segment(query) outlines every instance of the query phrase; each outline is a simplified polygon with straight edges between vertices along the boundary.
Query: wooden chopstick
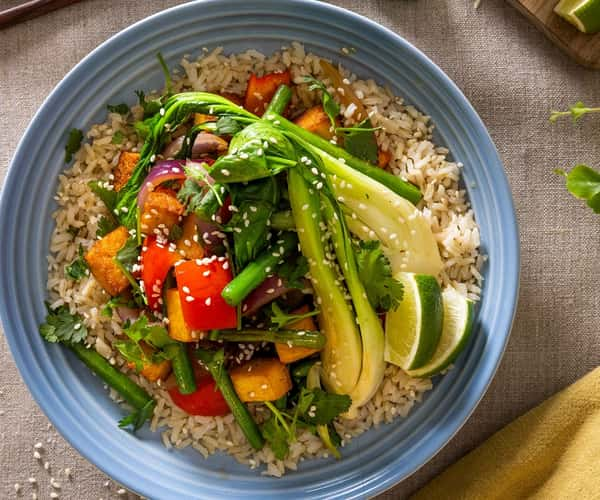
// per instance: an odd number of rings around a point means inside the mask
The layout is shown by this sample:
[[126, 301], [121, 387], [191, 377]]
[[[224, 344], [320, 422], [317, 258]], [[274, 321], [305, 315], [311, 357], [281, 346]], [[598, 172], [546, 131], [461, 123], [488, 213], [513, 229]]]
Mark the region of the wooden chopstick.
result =
[[0, 29], [2, 29], [47, 13], [54, 10], [79, 2], [81, 0], [31, 0], [29, 1], [17, 6], [0, 12]]

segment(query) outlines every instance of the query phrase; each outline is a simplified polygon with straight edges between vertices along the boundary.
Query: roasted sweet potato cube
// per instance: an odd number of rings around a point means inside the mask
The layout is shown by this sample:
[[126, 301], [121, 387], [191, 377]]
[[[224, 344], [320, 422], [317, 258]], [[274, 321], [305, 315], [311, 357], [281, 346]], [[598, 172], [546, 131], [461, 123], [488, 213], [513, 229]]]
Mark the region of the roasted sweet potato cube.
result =
[[[171, 371], [171, 361], [167, 360], [164, 360], [158, 363], [145, 363], [142, 369], [139, 373], [149, 381], [154, 382], [160, 379], [165, 380]], [[153, 352], [152, 348], [146, 344], [140, 342], [140, 345], [147, 356], [151, 356]], [[135, 369], [135, 363], [130, 362], [126, 365], [131, 369]]]
[[391, 160], [392, 156], [390, 152], [379, 149], [378, 154], [378, 166], [385, 169]]
[[184, 257], [189, 260], [200, 259], [204, 256], [204, 249], [198, 242], [198, 233], [196, 221], [196, 217], [192, 214], [185, 217], [183, 221], [183, 230], [181, 238], [177, 242], [177, 251]]
[[107, 293], [113, 296], [117, 295], [124, 291], [129, 285], [129, 281], [117, 265], [114, 260], [117, 253], [123, 246], [129, 237], [129, 233], [124, 226], [120, 226], [99, 240], [95, 242], [85, 255], [85, 259], [93, 275]]
[[282, 72], [276, 72], [267, 74], [261, 77], [257, 77], [254, 73], [250, 76], [247, 87], [244, 103], [244, 108], [258, 116], [262, 116], [278, 87], [283, 84], [290, 85], [291, 81], [291, 76], [289, 70]]
[[153, 234], [155, 229], [159, 229], [166, 234], [175, 225], [179, 223], [184, 212], [184, 207], [177, 199], [174, 193], [157, 190], [150, 193], [145, 203], [141, 216], [141, 221], [140, 225], [142, 233], [146, 235]]
[[114, 178], [113, 182], [114, 190], [118, 191], [123, 188], [131, 176], [136, 165], [140, 157], [139, 153], [124, 151], [120, 153], [118, 164], [112, 171]]
[[320, 104], [307, 110], [294, 121], [299, 126], [307, 130], [328, 140], [330, 140], [334, 135], [331, 129], [331, 121]]
[[179, 294], [177, 288], [166, 290], [166, 298], [167, 316], [169, 321], [168, 328], [169, 336], [175, 340], [182, 342], [196, 342], [204, 336], [204, 332], [196, 331], [192, 330], [185, 322]]
[[241, 366], [233, 368], [229, 373], [236, 392], [243, 402], [256, 402], [273, 401], [278, 399], [284, 395], [292, 388], [292, 384], [289, 372], [287, 366], [282, 363], [277, 359], [273, 358], [255, 358]]
[[[299, 346], [293, 346], [283, 343], [276, 343], [275, 345], [279, 360], [283, 363], [288, 364], [307, 357], [319, 351], [319, 349], [315, 349]], [[297, 321], [286, 326], [286, 328], [296, 330], [306, 330], [311, 331], [318, 330], [312, 317], [308, 317]], [[308, 306], [304, 306], [292, 312], [292, 314], [307, 314], [310, 310]]]

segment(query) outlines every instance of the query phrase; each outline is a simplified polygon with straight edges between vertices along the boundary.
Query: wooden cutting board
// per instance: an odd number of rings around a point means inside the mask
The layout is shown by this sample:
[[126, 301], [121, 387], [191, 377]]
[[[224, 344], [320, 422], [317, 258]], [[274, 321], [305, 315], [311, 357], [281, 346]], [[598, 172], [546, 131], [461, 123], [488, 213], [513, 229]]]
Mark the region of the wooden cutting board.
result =
[[591, 35], [581, 33], [570, 24], [555, 14], [552, 10], [559, 0], [508, 0], [509, 3], [515, 7], [528, 18], [557, 45], [570, 56], [584, 66], [600, 70], [600, 33]]

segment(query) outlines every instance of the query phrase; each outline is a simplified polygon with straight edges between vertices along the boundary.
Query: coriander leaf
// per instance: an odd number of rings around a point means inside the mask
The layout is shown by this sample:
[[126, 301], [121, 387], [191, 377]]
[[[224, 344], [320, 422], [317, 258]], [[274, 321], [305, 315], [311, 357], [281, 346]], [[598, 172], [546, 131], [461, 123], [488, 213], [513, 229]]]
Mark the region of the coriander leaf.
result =
[[378, 158], [378, 147], [375, 134], [370, 120], [368, 118], [354, 127], [347, 129], [336, 129], [344, 133], [344, 149], [354, 156], [369, 162], [373, 164], [377, 164]]
[[39, 326], [39, 332], [46, 341], [53, 343], [59, 342], [72, 343], [77, 343], [82, 341], [86, 338], [88, 333], [87, 328], [83, 322], [83, 317], [78, 314], [71, 314], [67, 305], [62, 305], [52, 310], [47, 303], [46, 305], [48, 312], [45, 323]]
[[261, 433], [263, 437], [269, 444], [276, 458], [283, 461], [289, 452], [289, 442], [288, 444], [289, 435], [275, 416], [276, 415], [271, 415], [261, 426]]
[[147, 304], [147, 300], [138, 283], [132, 274], [134, 265], [137, 264], [140, 253], [140, 249], [136, 238], [133, 237], [128, 239], [121, 249], [117, 253], [113, 260], [126, 277], [132, 286], [133, 290], [133, 299], [138, 305], [142, 307]]
[[145, 139], [149, 136], [151, 131], [151, 127], [149, 123], [145, 120], [141, 120], [143, 121], [138, 121], [134, 122], [133, 127], [134, 125], [134, 129], [137, 134], [141, 139]]
[[129, 113], [130, 109], [128, 105], [124, 103], [119, 103], [121, 104], [113, 105], [107, 105], [108, 112], [115, 113], [122, 115], [126, 115]]
[[374, 309], [388, 311], [397, 307], [403, 296], [403, 285], [392, 277], [392, 271], [389, 261], [380, 248], [380, 242], [376, 240], [361, 241], [356, 254], [356, 258], [360, 280], [365, 288], [369, 301]]
[[287, 287], [303, 289], [306, 285], [305, 277], [309, 270], [308, 261], [303, 255], [299, 254], [296, 259], [289, 259], [279, 266], [276, 273], [283, 279]]
[[556, 122], [560, 117], [565, 116], [571, 115], [573, 122], [577, 122], [580, 118], [586, 114], [591, 113], [596, 113], [600, 112], [600, 107], [590, 108], [584, 105], [583, 101], [579, 101], [569, 108], [569, 111], [552, 111], [550, 117], [550, 122]]
[[92, 192], [98, 196], [105, 205], [112, 215], [117, 203], [117, 194], [108, 183], [109, 182], [95, 181], [89, 181], [88, 185]]
[[115, 309], [122, 306], [134, 309], [137, 307], [136, 303], [132, 300], [125, 297], [119, 295], [111, 298], [104, 306], [101, 311], [101, 315], [108, 317], [112, 317], [113, 313]]
[[207, 222], [211, 221], [214, 216], [221, 206], [220, 200], [214, 191], [220, 189], [220, 185], [213, 186], [216, 190], [210, 190], [203, 187], [195, 180], [188, 177], [177, 194], [177, 198], [186, 207], [186, 213], [194, 213], [202, 220]]
[[271, 310], [272, 314], [270, 318], [271, 324], [278, 329], [283, 329], [287, 325], [294, 322], [317, 315], [319, 314], [319, 310], [314, 310], [307, 313], [301, 314], [289, 314], [285, 312], [274, 302], [271, 305]]
[[72, 159], [73, 156], [79, 149], [84, 136], [81, 130], [74, 128], [69, 131], [69, 135], [65, 147], [65, 163], [69, 163]]
[[174, 224], [169, 231], [169, 240], [172, 241], [180, 240], [183, 235], [183, 229], [181, 225], [180, 225]]
[[[144, 92], [140, 90], [136, 90], [135, 93], [138, 98], [139, 104], [143, 109], [143, 115], [144, 119], [143, 123], [148, 127], [149, 123], [146, 119], [154, 116], [159, 112], [163, 105], [162, 99], [160, 96], [159, 98], [147, 101], [146, 97]], [[136, 122], [134, 125], [137, 131], [137, 124], [141, 122]]]
[[118, 145], [122, 143], [125, 137], [122, 131], [118, 130], [116, 131], [115, 131], [112, 138], [111, 143], [114, 144]]
[[568, 174], [560, 170], [554, 172], [566, 176], [566, 187], [572, 195], [578, 198], [586, 200], [588, 205], [596, 213], [600, 213], [600, 172], [593, 169], [585, 165], [576, 165]]
[[323, 109], [331, 121], [332, 128], [336, 126], [336, 119], [340, 112], [340, 107], [339, 105], [328, 91], [324, 83], [311, 76], [305, 76], [304, 81], [309, 84], [309, 90], [312, 91], [320, 90], [322, 94], [322, 103]]
[[211, 177], [217, 182], [224, 183], [246, 182], [273, 176], [297, 164], [295, 148], [283, 132], [275, 127], [269, 122], [264, 120], [253, 123], [240, 131], [232, 138], [228, 153], [220, 157], [212, 166], [209, 172]]
[[123, 418], [117, 423], [120, 428], [126, 428], [132, 426], [134, 431], [142, 427], [145, 421], [149, 419], [152, 415], [156, 404], [155, 400], [151, 399], [140, 409], [133, 410], [130, 414]]
[[97, 223], [97, 227], [96, 236], [100, 238], [111, 232], [119, 226], [113, 217], [102, 216]]
[[[177, 343], [172, 340], [163, 326], [156, 324], [148, 324], [148, 319], [145, 315], [141, 315], [134, 323], [126, 323], [123, 329], [123, 333], [128, 337], [128, 340], [121, 340], [117, 341], [113, 344], [123, 357], [129, 361], [134, 363], [137, 371], [142, 370], [145, 364], [150, 364], [159, 362], [166, 359], [170, 359], [173, 355], [165, 347]], [[142, 342], [156, 349], [156, 352], [152, 352], [140, 343]]]
[[314, 396], [307, 410], [301, 416], [302, 420], [314, 425], [326, 425], [333, 421], [339, 415], [347, 411], [350, 407], [351, 403], [351, 399], [348, 395], [328, 393], [319, 388], [315, 388], [310, 391], [307, 389], [303, 389], [303, 393], [312, 392]]
[[82, 246], [80, 243], [78, 253], [78, 257], [70, 264], [65, 267], [65, 275], [69, 278], [75, 281], [78, 281], [85, 276], [89, 276], [89, 268], [87, 263], [84, 258], [84, 251]]

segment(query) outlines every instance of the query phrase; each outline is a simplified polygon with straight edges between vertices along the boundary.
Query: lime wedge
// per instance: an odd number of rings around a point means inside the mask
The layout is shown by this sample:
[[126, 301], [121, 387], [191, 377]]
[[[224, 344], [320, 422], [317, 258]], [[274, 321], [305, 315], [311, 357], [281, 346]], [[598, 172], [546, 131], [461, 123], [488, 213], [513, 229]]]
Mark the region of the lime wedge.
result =
[[397, 309], [389, 312], [386, 316], [385, 332], [386, 338], [384, 357], [386, 361], [407, 370], [413, 370], [421, 367], [427, 363], [434, 353], [441, 335], [443, 319], [443, 311], [441, 290], [437, 281], [434, 276], [401, 272], [394, 277], [404, 284], [404, 296]]
[[555, 13], [562, 17], [576, 27], [580, 31], [586, 33], [595, 33], [600, 31], [600, 0], [561, 0], [554, 9]]
[[431, 359], [427, 364], [415, 370], [409, 370], [408, 374], [414, 377], [430, 377], [442, 371], [454, 361], [466, 345], [472, 331], [474, 303], [452, 288], [449, 288], [442, 293], [443, 306], [444, 312], [442, 334], [436, 350]]

